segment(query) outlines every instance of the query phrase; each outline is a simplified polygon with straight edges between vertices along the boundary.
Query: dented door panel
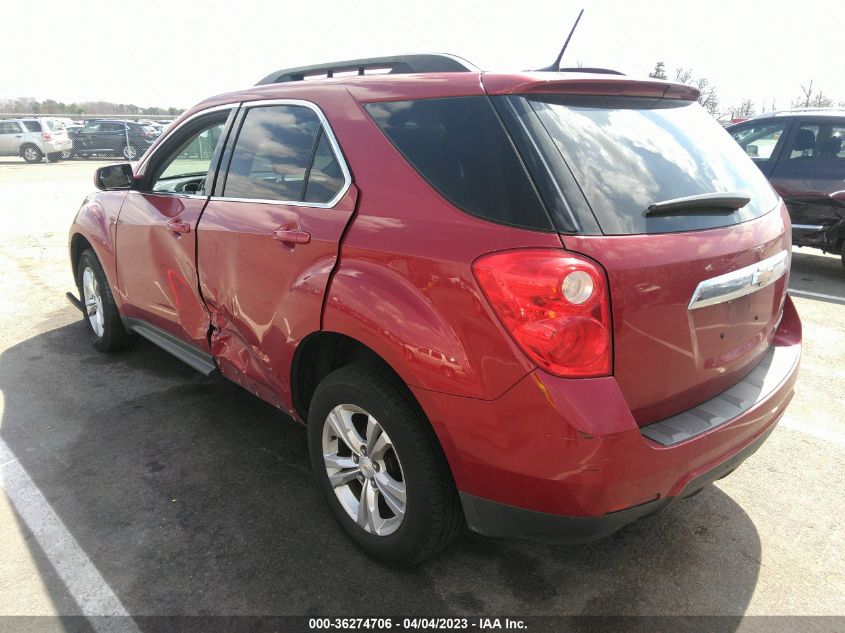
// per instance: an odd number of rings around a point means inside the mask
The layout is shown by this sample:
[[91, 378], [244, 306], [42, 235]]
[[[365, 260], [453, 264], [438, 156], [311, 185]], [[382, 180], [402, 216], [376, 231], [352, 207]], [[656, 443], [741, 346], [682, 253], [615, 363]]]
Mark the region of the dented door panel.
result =
[[[211, 316], [211, 350], [223, 374], [269, 402], [286, 410], [291, 410], [290, 372], [295, 349], [304, 336], [320, 329], [324, 294], [337, 258], [341, 236], [355, 209], [357, 190], [353, 185], [333, 208], [320, 208], [280, 203], [256, 202], [211, 198], [198, 227], [198, 257], [200, 286]], [[284, 242], [273, 236], [276, 231], [292, 231], [311, 236], [307, 243]]]

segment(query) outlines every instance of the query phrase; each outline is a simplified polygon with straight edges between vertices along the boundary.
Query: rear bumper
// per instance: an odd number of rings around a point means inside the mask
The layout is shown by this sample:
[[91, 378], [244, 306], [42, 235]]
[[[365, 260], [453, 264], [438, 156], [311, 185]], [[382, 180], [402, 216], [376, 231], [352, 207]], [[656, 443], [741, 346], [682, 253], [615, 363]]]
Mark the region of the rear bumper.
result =
[[761, 446], [774, 429], [774, 423], [760, 436], [730, 458], [691, 481], [675, 497], [666, 497], [600, 516], [564, 516], [527, 510], [479, 498], [465, 493], [460, 493], [466, 522], [472, 530], [490, 537], [510, 537], [574, 545], [594, 541], [610, 535], [631, 522], [657, 512], [685, 497], [691, 496], [713, 482], [728, 475]]
[[535, 370], [496, 401], [484, 401], [413, 389], [439, 436], [463, 500], [465, 514], [471, 528], [483, 534], [575, 542], [582, 542], [606, 536], [634, 519], [649, 514], [729, 473], [763, 443], [791, 400], [800, 358], [800, 321], [789, 298], [773, 345], [787, 349], [792, 361], [788, 366], [778, 365], [779, 376], [766, 376], [764, 392], [747, 402], [738, 414], [692, 433], [687, 429], [664, 444], [647, 437], [646, 428], [638, 426], [614, 378], [567, 380]]

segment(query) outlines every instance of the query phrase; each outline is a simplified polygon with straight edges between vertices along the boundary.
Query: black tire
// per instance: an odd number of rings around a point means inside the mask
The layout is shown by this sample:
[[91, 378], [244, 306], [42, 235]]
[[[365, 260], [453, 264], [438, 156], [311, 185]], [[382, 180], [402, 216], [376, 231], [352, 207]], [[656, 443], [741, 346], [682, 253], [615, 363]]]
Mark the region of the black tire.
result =
[[47, 154], [47, 158], [48, 162], [54, 163], [59, 161], [62, 157], [62, 152], [54, 152], [56, 153], [51, 153]]
[[40, 163], [44, 156], [40, 149], [33, 145], [26, 145], [21, 147], [20, 154], [25, 161], [29, 163]]
[[130, 144], [122, 148], [122, 154], [125, 159], [131, 161], [137, 160], [141, 156], [141, 152], [139, 150], [136, 145]]
[[85, 292], [83, 286], [83, 277], [86, 269], [91, 269], [96, 282], [101, 301], [103, 321], [103, 334], [96, 333], [86, 310], [83, 313], [83, 320], [86, 325], [91, 341], [95, 349], [101, 352], [114, 352], [129, 348], [136, 342], [137, 337], [125, 329], [114, 300], [110, 287], [103, 269], [94, 251], [87, 248], [80, 257], [77, 269], [77, 284], [81, 301], [85, 306]]
[[[319, 384], [312, 399], [308, 417], [308, 440], [311, 463], [320, 488], [335, 517], [352, 540], [373, 558], [385, 562], [400, 565], [415, 565], [441, 551], [453, 541], [463, 523], [463, 517], [459, 497], [447, 463], [436, 437], [423, 413], [404, 388], [380, 370], [363, 365], [350, 365], [334, 371]], [[329, 480], [323, 457], [323, 429], [330, 412], [340, 404], [355, 405], [374, 417], [389, 436], [398, 459], [406, 488], [405, 513], [399, 526], [392, 534], [382, 536], [366, 531], [356, 523], [341, 504]]]
[[69, 160], [73, 158], [73, 150], [71, 149], [69, 150], [63, 150], [61, 153], [61, 158], [64, 160]]
[[843, 240], [841, 251], [841, 261], [844, 268], [845, 266], [845, 240]]

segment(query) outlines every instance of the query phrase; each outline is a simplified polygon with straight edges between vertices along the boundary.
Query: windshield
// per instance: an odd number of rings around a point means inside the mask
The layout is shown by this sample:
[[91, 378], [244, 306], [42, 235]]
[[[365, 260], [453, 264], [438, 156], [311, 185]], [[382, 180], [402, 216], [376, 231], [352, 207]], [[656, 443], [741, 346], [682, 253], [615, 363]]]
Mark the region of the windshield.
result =
[[[538, 95], [526, 99], [531, 109], [542, 125], [533, 125], [534, 133], [547, 133], [577, 182], [580, 192], [563, 191], [573, 207], [577, 204], [571, 199], [583, 194], [604, 234], [658, 233], [712, 228], [747, 221], [770, 211], [777, 203], [777, 196], [763, 175], [727, 133], [695, 102], [613, 97], [569, 97]], [[688, 196], [724, 192], [744, 193], [751, 198], [750, 203], [731, 213], [692, 212], [648, 218], [645, 213], [650, 204]]]

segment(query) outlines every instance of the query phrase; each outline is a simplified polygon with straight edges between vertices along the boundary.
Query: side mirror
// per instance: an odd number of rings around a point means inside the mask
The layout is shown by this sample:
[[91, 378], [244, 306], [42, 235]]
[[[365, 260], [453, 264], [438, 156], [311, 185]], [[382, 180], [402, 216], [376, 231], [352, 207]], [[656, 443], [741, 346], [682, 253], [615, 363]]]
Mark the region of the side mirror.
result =
[[758, 157], [758, 146], [751, 144], [750, 144], [745, 147], [745, 151], [748, 156], [751, 157]]
[[94, 180], [96, 187], [101, 190], [130, 189], [134, 183], [134, 178], [132, 166], [127, 163], [110, 165], [96, 169]]

